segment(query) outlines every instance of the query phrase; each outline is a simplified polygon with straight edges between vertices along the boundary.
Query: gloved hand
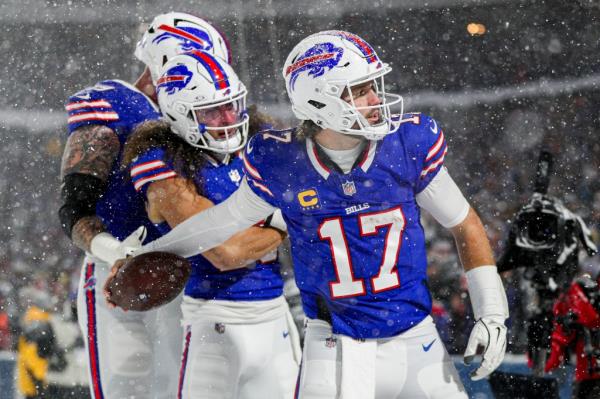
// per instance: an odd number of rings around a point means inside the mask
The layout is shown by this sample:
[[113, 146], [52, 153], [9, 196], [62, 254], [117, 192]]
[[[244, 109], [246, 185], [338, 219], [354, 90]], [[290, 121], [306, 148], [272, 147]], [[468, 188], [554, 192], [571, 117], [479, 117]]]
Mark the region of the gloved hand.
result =
[[141, 226], [123, 240], [120, 245], [118, 250], [120, 254], [125, 255], [120, 258], [124, 258], [130, 256], [136, 251], [140, 249], [147, 235], [147, 230], [145, 226]]
[[494, 317], [483, 317], [476, 322], [471, 332], [464, 355], [464, 363], [468, 365], [472, 362], [477, 352], [478, 347], [482, 346], [484, 349], [482, 355], [482, 362], [480, 367], [470, 373], [471, 379], [475, 381], [482, 379], [490, 374], [502, 363], [505, 353], [507, 341], [507, 329], [504, 323], [504, 318]]
[[122, 259], [133, 254], [135, 251], [140, 249], [147, 233], [145, 226], [141, 226], [137, 229], [121, 242], [111, 235], [110, 233], [104, 232], [97, 235], [91, 241], [90, 248], [91, 254], [112, 266], [118, 259]]
[[471, 332], [464, 355], [464, 364], [470, 364], [477, 353], [478, 347], [483, 346], [482, 361], [480, 366], [470, 374], [472, 380], [477, 381], [491, 374], [503, 361], [507, 343], [507, 329], [504, 322], [509, 316], [507, 299], [502, 282], [495, 265], [485, 265], [473, 268], [466, 272], [467, 284], [476, 322]]

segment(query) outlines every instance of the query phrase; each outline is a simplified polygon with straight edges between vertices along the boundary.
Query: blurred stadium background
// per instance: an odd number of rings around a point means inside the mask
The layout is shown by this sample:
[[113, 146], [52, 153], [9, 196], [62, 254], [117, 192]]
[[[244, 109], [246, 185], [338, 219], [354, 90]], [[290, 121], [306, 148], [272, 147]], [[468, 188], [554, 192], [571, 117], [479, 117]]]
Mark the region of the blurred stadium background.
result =
[[[597, 243], [600, 223], [600, 85], [600, 3], [595, 0], [564, 1], [560, 0], [357, 0], [335, 1], [231, 0], [211, 1], [1, 0], [0, 5], [0, 170], [0, 339], [1, 359], [13, 359], [24, 311], [42, 293], [52, 311], [69, 321], [82, 255], [63, 234], [58, 223], [60, 157], [66, 134], [66, 115], [62, 104], [70, 93], [109, 77], [132, 82], [143, 69], [132, 53], [146, 22], [165, 11], [183, 11], [202, 16], [216, 23], [231, 41], [235, 68], [248, 87], [250, 102], [286, 123], [293, 123], [280, 71], [289, 49], [307, 34], [331, 28], [354, 31], [375, 46], [380, 56], [394, 67], [387, 83], [405, 98], [405, 110], [427, 113], [439, 120], [449, 141], [448, 168], [473, 205], [479, 210], [497, 255], [503, 251], [511, 216], [530, 197], [535, 160], [542, 145], [556, 153], [556, 170], [549, 193], [563, 199], [570, 209], [579, 213], [593, 229]], [[451, 237], [425, 217], [429, 248], [431, 285], [436, 301], [434, 311], [449, 351], [458, 354], [464, 349], [470, 327], [468, 298]], [[526, 341], [524, 322], [528, 316], [531, 293], [517, 271], [504, 276], [511, 307], [509, 352], [518, 355], [524, 352]], [[581, 270], [595, 276], [600, 269], [600, 259], [581, 256]], [[0, 398], [11, 398], [9, 388], [0, 378]]]

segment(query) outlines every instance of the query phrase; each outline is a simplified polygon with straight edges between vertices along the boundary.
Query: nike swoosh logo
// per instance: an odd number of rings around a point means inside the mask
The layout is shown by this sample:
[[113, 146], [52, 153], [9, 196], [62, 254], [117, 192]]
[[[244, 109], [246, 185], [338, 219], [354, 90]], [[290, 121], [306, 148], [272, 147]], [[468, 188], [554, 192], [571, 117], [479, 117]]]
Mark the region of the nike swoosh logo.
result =
[[249, 154], [253, 151], [253, 147], [249, 144], [247, 146], [246, 152]]
[[89, 100], [91, 97], [90, 93], [88, 93], [84, 94], [78, 95], [75, 97], [80, 98], [85, 100]]
[[437, 134], [438, 132], [438, 127], [436, 121], [432, 119], [431, 122], [433, 123], [433, 127], [430, 127], [430, 131], [431, 130], [433, 134]]
[[422, 344], [422, 347], [425, 352], [428, 352], [436, 340], [435, 338], [432, 342], [427, 345]]
[[289, 335], [289, 331], [284, 331], [283, 333], [283, 337], [284, 339], [288, 337]]

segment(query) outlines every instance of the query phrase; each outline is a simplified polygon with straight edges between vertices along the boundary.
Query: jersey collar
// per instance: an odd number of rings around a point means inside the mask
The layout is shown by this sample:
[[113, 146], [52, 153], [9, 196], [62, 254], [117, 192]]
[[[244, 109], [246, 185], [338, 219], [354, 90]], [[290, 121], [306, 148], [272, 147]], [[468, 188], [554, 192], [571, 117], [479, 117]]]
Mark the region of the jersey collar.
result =
[[[328, 179], [333, 170], [342, 175], [343, 171], [320, 149], [319, 145], [315, 144], [312, 139], [308, 138], [306, 140], [306, 149], [309, 160], [314, 168], [324, 179]], [[352, 168], [353, 169], [358, 167], [364, 171], [362, 172], [367, 172], [373, 162], [377, 146], [377, 141], [368, 141], [362, 153], [360, 154]]]

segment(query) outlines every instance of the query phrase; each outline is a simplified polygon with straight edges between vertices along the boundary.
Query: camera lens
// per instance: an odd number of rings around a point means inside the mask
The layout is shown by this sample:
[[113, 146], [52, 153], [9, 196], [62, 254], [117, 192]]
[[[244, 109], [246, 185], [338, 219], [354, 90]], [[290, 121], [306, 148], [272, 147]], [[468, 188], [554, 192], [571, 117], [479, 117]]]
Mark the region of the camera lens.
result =
[[551, 245], [556, 242], [558, 235], [558, 220], [556, 216], [551, 214], [541, 212], [523, 213], [520, 223], [521, 229], [523, 236], [529, 240], [532, 244], [541, 245]]

